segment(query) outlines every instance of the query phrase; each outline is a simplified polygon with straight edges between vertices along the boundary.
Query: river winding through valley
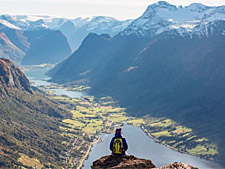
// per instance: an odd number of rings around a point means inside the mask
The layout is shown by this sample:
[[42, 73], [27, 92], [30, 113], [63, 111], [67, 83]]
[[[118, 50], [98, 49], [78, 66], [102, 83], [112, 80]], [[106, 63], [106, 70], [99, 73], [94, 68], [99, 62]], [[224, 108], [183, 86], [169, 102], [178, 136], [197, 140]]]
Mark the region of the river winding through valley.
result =
[[[146, 135], [146, 134], [141, 128], [128, 125], [125, 124], [122, 131], [123, 131], [124, 136], [127, 140], [129, 147], [128, 154], [133, 155], [139, 158], [143, 158], [150, 159], [158, 167], [165, 165], [169, 163], [178, 162], [183, 162], [192, 165], [201, 169], [225, 169], [221, 165], [213, 162], [197, 158], [197, 157], [186, 154], [183, 154], [158, 143], [155, 143], [153, 139]], [[110, 154], [109, 145], [110, 141], [113, 136], [113, 132], [112, 134], [101, 134], [102, 142], [97, 143], [92, 147], [91, 151], [87, 160], [85, 160], [83, 169], [90, 169], [91, 164], [96, 160], [103, 156]], [[47, 81], [49, 78], [45, 73], [48, 69], [39, 68], [35, 68], [37, 69], [25, 71], [25, 73], [34, 86], [47, 86], [52, 84]], [[80, 92], [68, 91], [65, 89], [50, 89], [53, 90], [55, 95], [66, 95], [73, 98], [79, 98], [87, 94]]]

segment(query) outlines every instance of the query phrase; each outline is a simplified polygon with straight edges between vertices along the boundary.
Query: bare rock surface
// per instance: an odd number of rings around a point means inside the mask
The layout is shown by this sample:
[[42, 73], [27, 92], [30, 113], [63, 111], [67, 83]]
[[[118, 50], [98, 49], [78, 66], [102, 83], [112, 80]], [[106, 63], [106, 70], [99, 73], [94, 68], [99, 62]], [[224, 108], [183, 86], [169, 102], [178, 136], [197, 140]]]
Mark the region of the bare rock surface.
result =
[[0, 94], [9, 94], [10, 90], [11, 90], [14, 88], [16, 88], [20, 90], [24, 90], [28, 92], [31, 92], [31, 89], [29, 81], [21, 70], [16, 66], [15, 66], [11, 60], [7, 59], [0, 58]]
[[135, 157], [131, 155], [128, 155], [124, 157], [106, 156], [105, 156], [94, 162], [91, 168], [94, 169], [147, 169], [154, 168], [155, 166], [152, 162], [151, 160], [141, 159]]
[[129, 155], [128, 155], [124, 157], [118, 157], [112, 156], [108, 155], [110, 156], [105, 156], [93, 162], [91, 169], [198, 169], [198, 168], [191, 166], [187, 164], [177, 162], [161, 167], [157, 168], [152, 162], [151, 160], [136, 158], [135, 156]]
[[167, 165], [162, 167], [156, 168], [154, 169], [199, 169], [196, 167], [194, 167], [190, 165], [183, 163], [179, 162], [175, 162], [171, 164], [169, 164]]

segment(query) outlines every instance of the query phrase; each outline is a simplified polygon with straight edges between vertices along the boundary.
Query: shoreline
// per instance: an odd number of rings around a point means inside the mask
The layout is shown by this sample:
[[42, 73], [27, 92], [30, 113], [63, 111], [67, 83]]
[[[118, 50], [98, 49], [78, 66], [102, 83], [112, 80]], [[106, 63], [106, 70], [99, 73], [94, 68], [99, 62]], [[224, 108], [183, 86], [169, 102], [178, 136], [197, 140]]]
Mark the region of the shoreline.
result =
[[88, 158], [92, 148], [94, 148], [92, 147], [100, 142], [102, 142], [101, 135], [102, 134], [111, 134], [106, 132], [102, 132], [98, 134], [100, 135], [96, 136], [98, 137], [96, 141], [95, 139], [95, 141], [90, 144], [92, 145], [89, 145], [88, 149], [85, 155], [84, 157], [83, 155], [82, 161], [81, 159], [80, 164], [77, 169], [81, 169], [85, 166], [84, 165], [85, 160], [88, 160]]
[[[137, 126], [128, 124], [126, 124], [131, 126], [133, 127], [137, 127], [141, 129], [146, 135], [148, 137], [151, 139], [153, 139], [154, 143], [157, 143], [162, 145], [176, 152], [192, 156], [199, 159], [200, 160], [205, 160], [205, 162], [214, 163], [214, 165], [219, 165], [222, 167], [220, 168], [225, 168], [222, 164], [216, 161], [209, 160], [202, 158], [201, 158], [197, 156], [193, 155], [183, 152], [181, 152], [177, 150], [172, 147], [161, 142], [149, 134], [150, 133], [146, 131], [143, 127], [144, 126]], [[95, 142], [95, 144], [92, 144], [91, 148], [96, 144], [99, 142]], [[89, 149], [88, 154], [90, 154], [91, 150], [92, 149]], [[83, 162], [84, 164], [84, 161], [88, 159], [88, 156], [86, 156], [86, 158]], [[99, 133], [102, 134], [110, 134], [108, 133]], [[146, 158], [146, 159], [150, 159], [151, 160], [150, 158]], [[93, 160], [92, 163], [94, 162]], [[80, 169], [82, 169], [81, 167]], [[82, 166], [83, 168], [83, 165]]]
[[[143, 131], [144, 131], [146, 135], [152, 139], [153, 139], [154, 142], [165, 146], [171, 149], [172, 150], [173, 150], [180, 153], [185, 154], [192, 156], [193, 156], [202, 160], [207, 160], [205, 161], [217, 163], [223, 165], [218, 161], [209, 159], [200, 157], [200, 156], [188, 153], [189, 152], [178, 151], [180, 150], [176, 149], [173, 147], [162, 142], [158, 139], [153, 136], [143, 127], [144, 125], [142, 126], [135, 126], [138, 127]], [[225, 165], [225, 162], [224, 163]]]
[[[120, 127], [124, 126], [124, 124], [129, 125], [131, 126], [140, 128], [147, 136], [148, 137], [154, 141], [154, 142], [162, 145], [170, 149], [179, 153], [189, 155], [195, 157], [199, 159], [204, 160], [208, 162], [212, 162], [216, 164], [216, 163], [222, 165], [220, 166], [224, 166], [223, 164], [218, 161], [214, 160], [210, 160], [205, 158], [199, 157], [201, 156], [191, 154], [186, 152], [180, 151], [171, 146], [164, 143], [159, 140], [153, 136], [151, 134], [147, 129], [146, 130], [144, 125], [138, 126], [137, 126], [130, 124], [126, 124], [126, 120], [125, 122], [121, 122]], [[102, 133], [98, 133], [97, 139], [94, 141], [89, 145], [87, 150], [85, 154], [81, 159], [79, 162], [79, 164], [77, 168], [77, 169], [81, 169], [85, 166], [84, 165], [85, 160], [88, 160], [89, 155], [93, 146], [97, 144], [102, 141], [101, 136], [100, 138], [101, 134], [110, 134], [106, 132], [100, 132]]]
[[[151, 135], [143, 126], [139, 126], [131, 125], [131, 126], [140, 128], [144, 133], [156, 143], [160, 144], [168, 148], [169, 148], [174, 151], [184, 154], [192, 156], [202, 160], [205, 160], [209, 162], [217, 163], [223, 165], [219, 162], [214, 160], [210, 160], [205, 158], [201, 158], [200, 156], [195, 155], [185, 152], [180, 151], [171, 146], [161, 142], [161, 141]], [[78, 167], [78, 169], [82, 169], [83, 165], [85, 160], [87, 160], [89, 155], [91, 151], [91, 149], [93, 146], [101, 141], [102, 141], [100, 137], [101, 134], [110, 134], [108, 133], [100, 133], [100, 135], [99, 135], [97, 140], [91, 143], [91, 145], [89, 147], [87, 153], [86, 151], [87, 156], [86, 154], [85, 159], [82, 159], [82, 165]], [[126, 124], [129, 125], [131, 124]]]
[[84, 166], [84, 161], [87, 160], [93, 146], [99, 142], [101, 141], [101, 139], [100, 134], [97, 139], [97, 140], [94, 141], [89, 145], [87, 150], [85, 154], [82, 158], [79, 165], [78, 165], [77, 169], [82, 169]]

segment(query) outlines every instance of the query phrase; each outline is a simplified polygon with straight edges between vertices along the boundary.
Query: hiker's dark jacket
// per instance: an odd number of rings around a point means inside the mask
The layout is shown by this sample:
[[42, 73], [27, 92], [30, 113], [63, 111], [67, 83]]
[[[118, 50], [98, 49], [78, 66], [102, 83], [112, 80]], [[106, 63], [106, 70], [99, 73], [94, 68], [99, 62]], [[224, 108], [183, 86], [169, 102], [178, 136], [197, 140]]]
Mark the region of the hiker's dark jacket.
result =
[[[122, 137], [121, 134], [117, 133], [116, 132], [115, 137], [113, 137], [110, 143], [110, 150], [113, 151], [113, 145], [115, 138], [122, 138], [122, 139], [123, 143], [123, 147], [126, 152], [127, 148], [128, 150], [128, 146], [125, 138], [123, 138]], [[124, 153], [121, 155], [125, 155], [125, 152]]]

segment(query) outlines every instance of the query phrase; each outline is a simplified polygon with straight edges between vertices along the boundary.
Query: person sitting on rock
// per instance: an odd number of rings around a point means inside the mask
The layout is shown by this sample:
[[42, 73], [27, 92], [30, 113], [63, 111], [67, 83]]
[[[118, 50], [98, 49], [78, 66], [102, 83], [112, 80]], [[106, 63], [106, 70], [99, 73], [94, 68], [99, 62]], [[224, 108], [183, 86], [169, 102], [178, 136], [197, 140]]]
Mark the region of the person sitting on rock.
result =
[[125, 152], [128, 148], [128, 146], [125, 138], [122, 137], [121, 130], [122, 130], [121, 128], [117, 128], [115, 132], [115, 136], [112, 139], [110, 143], [110, 150], [112, 151], [112, 155], [115, 156], [125, 156], [126, 154]]

